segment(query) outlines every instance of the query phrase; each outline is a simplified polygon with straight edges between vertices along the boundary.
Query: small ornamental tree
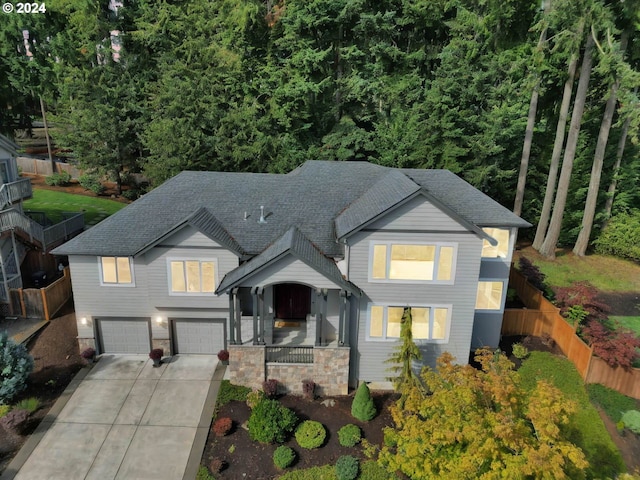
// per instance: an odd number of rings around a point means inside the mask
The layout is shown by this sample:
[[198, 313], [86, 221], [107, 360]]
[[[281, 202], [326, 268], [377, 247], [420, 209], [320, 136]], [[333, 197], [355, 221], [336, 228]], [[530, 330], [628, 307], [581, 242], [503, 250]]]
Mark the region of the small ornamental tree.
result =
[[592, 347], [594, 353], [612, 367], [620, 366], [624, 368], [631, 368], [636, 358], [638, 357], [637, 350], [640, 346], [640, 340], [631, 330], [620, 328], [612, 328], [603, 322], [596, 320], [591, 320], [582, 330], [582, 335]]
[[570, 316], [569, 310], [571, 307], [580, 306], [587, 312], [587, 316], [586, 320], [595, 319], [606, 320], [606, 315], [610, 310], [609, 306], [597, 299], [598, 291], [593, 285], [586, 281], [577, 282], [568, 287], [558, 287], [554, 288], [555, 294], [555, 303], [561, 310], [561, 314], [566, 317]]
[[540, 271], [540, 269], [536, 266], [528, 259], [522, 256], [519, 259], [519, 271], [525, 276], [529, 283], [539, 290], [544, 292], [546, 288], [546, 282], [545, 284], [546, 275]]
[[369, 421], [375, 417], [377, 412], [375, 405], [370, 393], [368, 386], [363, 382], [359, 386], [352, 403], [351, 414], [357, 419], [364, 422]]
[[401, 323], [400, 337], [401, 343], [396, 347], [391, 355], [385, 362], [393, 364], [388, 370], [395, 375], [387, 379], [394, 383], [395, 390], [401, 394], [401, 401], [405, 401], [406, 395], [411, 389], [419, 384], [418, 380], [412, 368], [413, 362], [419, 362], [422, 358], [421, 352], [413, 340], [412, 325], [412, 315], [410, 307], [405, 307], [403, 313]]
[[27, 379], [33, 369], [34, 365], [33, 359], [24, 345], [17, 344], [7, 336], [6, 332], [0, 333], [0, 403], [9, 403], [15, 396], [26, 388]]

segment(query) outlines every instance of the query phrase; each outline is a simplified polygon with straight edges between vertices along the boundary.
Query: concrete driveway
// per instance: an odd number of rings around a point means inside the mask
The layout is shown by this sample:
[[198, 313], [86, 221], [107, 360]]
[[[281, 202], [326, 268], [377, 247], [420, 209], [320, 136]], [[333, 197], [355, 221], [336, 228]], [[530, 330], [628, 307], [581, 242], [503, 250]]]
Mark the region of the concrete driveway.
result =
[[225, 369], [216, 369], [219, 360], [214, 356], [175, 356], [158, 368], [153, 368], [152, 363], [146, 356], [103, 356], [79, 383], [63, 406], [56, 405], [41, 424], [25, 447], [2, 475], [1, 479], [32, 480], [94, 480], [126, 479], [131, 480], [173, 480], [194, 479], [206, 440], [220, 382]]

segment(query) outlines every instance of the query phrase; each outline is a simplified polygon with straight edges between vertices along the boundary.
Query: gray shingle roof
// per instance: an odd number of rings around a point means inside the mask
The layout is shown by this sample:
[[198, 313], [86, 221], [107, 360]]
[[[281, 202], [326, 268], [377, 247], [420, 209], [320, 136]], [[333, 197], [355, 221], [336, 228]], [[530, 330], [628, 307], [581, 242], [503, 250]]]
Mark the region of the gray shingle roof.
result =
[[[226, 246], [250, 255], [258, 255], [294, 226], [326, 256], [343, 256], [342, 247], [336, 241], [336, 232], [350, 231], [357, 227], [357, 222], [387, 209], [422, 188], [465, 220], [479, 226], [507, 226], [526, 227], [530, 225], [452, 173], [442, 170], [398, 170], [363, 162], [309, 161], [288, 174], [231, 173], [221, 172], [182, 172], [130, 205], [55, 250], [54, 254], [109, 255], [129, 256], [137, 254], [189, 219]], [[261, 204], [265, 207], [266, 224], [258, 224]]]
[[345, 280], [335, 263], [324, 255], [296, 228], [292, 227], [283, 235], [261, 253], [232, 271], [225, 276], [217, 289], [217, 293], [225, 293], [248, 277], [256, 273], [286, 255], [292, 255], [300, 260], [342, 288], [360, 297], [361, 292], [356, 286]]

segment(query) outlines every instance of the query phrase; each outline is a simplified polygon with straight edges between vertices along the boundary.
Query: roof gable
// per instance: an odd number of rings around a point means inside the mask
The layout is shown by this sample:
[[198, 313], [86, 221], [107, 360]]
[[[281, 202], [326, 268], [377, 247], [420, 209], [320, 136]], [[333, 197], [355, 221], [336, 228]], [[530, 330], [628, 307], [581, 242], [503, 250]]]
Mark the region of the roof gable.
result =
[[340, 287], [360, 297], [361, 293], [356, 286], [345, 280], [335, 263], [320, 252], [299, 230], [294, 227], [289, 230], [275, 242], [260, 254], [225, 275], [217, 290], [218, 294], [227, 292], [232, 288], [276, 262], [289, 255], [293, 256], [307, 265]]

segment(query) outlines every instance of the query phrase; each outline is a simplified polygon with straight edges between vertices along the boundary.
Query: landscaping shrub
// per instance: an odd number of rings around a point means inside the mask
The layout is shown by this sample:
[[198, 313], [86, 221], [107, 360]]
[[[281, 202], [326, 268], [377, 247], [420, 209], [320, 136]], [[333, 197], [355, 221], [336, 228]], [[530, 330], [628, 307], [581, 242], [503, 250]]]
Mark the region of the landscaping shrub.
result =
[[612, 367], [620, 366], [624, 368], [631, 368], [638, 357], [637, 349], [640, 348], [640, 340], [632, 331], [622, 328], [615, 328], [608, 323], [596, 320], [591, 320], [582, 330], [582, 335], [587, 342], [592, 346], [594, 353]]
[[99, 176], [95, 174], [85, 173], [78, 178], [78, 183], [84, 188], [91, 191], [97, 195], [104, 193], [105, 188], [102, 184]]
[[640, 261], [640, 211], [637, 210], [630, 214], [624, 213], [612, 217], [606, 227], [594, 242], [596, 252], [615, 256], [625, 258], [636, 261]]
[[26, 382], [29, 375], [33, 369], [34, 363], [32, 358], [28, 353], [25, 345], [17, 344], [7, 336], [6, 332], [0, 333], [0, 403], [9, 403], [12, 399], [26, 387]]
[[2, 404], [0, 406], [0, 418], [3, 418], [10, 410], [11, 412], [11, 407], [10, 405]]
[[316, 383], [311, 380], [303, 380], [302, 383], [302, 388], [304, 397], [308, 399], [313, 400], [315, 397], [315, 391]]
[[8, 431], [12, 432], [16, 434], [22, 434], [28, 420], [29, 416], [29, 412], [25, 410], [13, 409], [0, 419], [0, 424]]
[[359, 463], [358, 459], [352, 456], [347, 455], [345, 456], [341, 456], [336, 463], [335, 470], [336, 476], [338, 480], [353, 480], [357, 478], [359, 471]]
[[299, 425], [295, 432], [295, 437], [297, 442], [302, 448], [309, 449], [314, 449], [319, 447], [324, 443], [326, 436], [326, 429], [320, 422], [308, 420]]
[[15, 405], [14, 409], [27, 411], [30, 414], [34, 412], [39, 408], [41, 404], [38, 398], [31, 397], [22, 400]]
[[232, 418], [226, 417], [222, 417], [217, 419], [216, 419], [214, 423], [212, 428], [215, 435], [219, 437], [225, 436], [231, 431], [233, 424]]
[[569, 424], [565, 426], [568, 440], [582, 449], [590, 465], [587, 470], [587, 478], [615, 478], [618, 473], [624, 470], [624, 465], [618, 450], [612, 441], [597, 411], [590, 401], [583, 380], [574, 365], [565, 358], [555, 356], [547, 352], [532, 351], [518, 371], [522, 386], [527, 389], [532, 390], [539, 380], [547, 380], [558, 388], [571, 400], [577, 402], [579, 408], [569, 419]]
[[512, 352], [515, 357], [519, 359], [523, 359], [527, 357], [529, 355], [529, 351], [525, 346], [520, 343], [514, 343], [512, 347]]
[[351, 424], [347, 424], [339, 429], [338, 434], [339, 442], [341, 446], [348, 447], [352, 447], [359, 443], [362, 438], [362, 434], [361, 430], [357, 425]]
[[[332, 480], [336, 478], [334, 465], [323, 465], [325, 466], [313, 467], [306, 469], [296, 469], [283, 474], [277, 480]], [[397, 480], [396, 475], [388, 472], [374, 460], [367, 460], [362, 463], [360, 467], [360, 479], [367, 480]]]
[[543, 292], [547, 289], [545, 281], [546, 277], [544, 273], [535, 265], [531, 261], [522, 255], [519, 259], [519, 271], [522, 273], [532, 286]]
[[623, 414], [621, 420], [624, 425], [624, 427], [630, 430], [636, 434], [640, 434], [640, 411], [636, 410], [629, 410]]
[[221, 350], [217, 353], [217, 355], [218, 359], [223, 362], [228, 361], [230, 356], [229, 351], [225, 349]]
[[126, 199], [131, 201], [135, 200], [140, 197], [141, 192], [139, 189], [135, 188], [130, 188], [122, 191], [122, 196]]
[[[598, 291], [593, 285], [586, 281], [577, 282], [568, 287], [555, 287], [555, 303], [561, 310], [561, 314], [566, 318], [570, 318], [569, 315], [573, 316], [574, 321], [584, 317], [582, 320], [587, 319], [607, 319], [606, 315], [610, 310], [609, 306], [597, 299]], [[574, 309], [569, 314], [569, 308], [578, 306], [581, 307], [588, 313], [585, 317], [580, 309]]]
[[294, 461], [296, 457], [295, 451], [291, 448], [283, 445], [281, 445], [274, 451], [273, 458], [274, 463], [277, 467], [281, 469], [285, 469], [289, 467]]
[[51, 175], [45, 177], [45, 183], [50, 186], [63, 186], [68, 185], [71, 180], [71, 176], [68, 172], [64, 171], [63, 172], [55, 173]]
[[211, 475], [209, 471], [206, 467], [201, 465], [198, 470], [196, 477], [196, 480], [215, 480], [215, 478]]
[[261, 390], [252, 390], [247, 394], [246, 399], [246, 403], [249, 408], [253, 409], [262, 401], [266, 398], [265, 393]]
[[265, 394], [266, 398], [270, 398], [272, 399], [276, 397], [277, 395], [278, 385], [278, 381], [275, 379], [269, 379], [264, 381], [262, 385], [264, 394]]
[[212, 474], [217, 474], [221, 472], [224, 468], [226, 466], [225, 461], [221, 459], [216, 457], [211, 460], [209, 464], [209, 470], [210, 470]]
[[588, 384], [586, 386], [591, 402], [603, 409], [612, 421], [616, 423], [620, 421], [624, 412], [635, 409], [636, 405], [635, 399], [624, 395], [612, 389], [600, 384]]
[[222, 380], [220, 389], [218, 395], [217, 402], [217, 406], [219, 407], [231, 401], [243, 401], [243, 402], [247, 400], [247, 396], [251, 390], [250, 388], [242, 386], [231, 384], [229, 380]]
[[281, 405], [278, 401], [270, 399], [262, 399], [255, 407], [252, 411], [248, 423], [249, 435], [251, 439], [263, 443], [272, 443], [276, 442], [280, 443], [286, 440], [287, 435], [294, 429], [298, 419], [293, 411]]
[[352, 403], [351, 414], [357, 419], [365, 422], [373, 419], [376, 415], [376, 408], [367, 385], [363, 382], [359, 386]]

